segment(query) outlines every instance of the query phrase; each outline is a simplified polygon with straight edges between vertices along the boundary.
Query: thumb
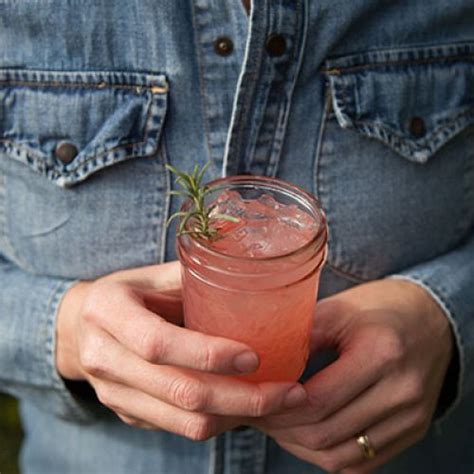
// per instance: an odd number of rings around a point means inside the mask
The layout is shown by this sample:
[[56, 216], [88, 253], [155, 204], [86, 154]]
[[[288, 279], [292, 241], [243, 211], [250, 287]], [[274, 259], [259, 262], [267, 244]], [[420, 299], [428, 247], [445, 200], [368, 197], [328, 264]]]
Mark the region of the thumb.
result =
[[110, 281], [114, 281], [128, 284], [138, 290], [142, 298], [147, 309], [176, 325], [181, 325], [183, 321], [183, 312], [181, 296], [181, 266], [178, 260], [166, 263], [146, 266], [123, 270], [114, 273], [107, 276], [106, 279]]
[[347, 301], [337, 295], [320, 300], [317, 304], [313, 320], [313, 326], [310, 344], [310, 350], [311, 354], [328, 349], [340, 349], [349, 323], [348, 315], [355, 311], [355, 308]]
[[166, 263], [139, 267], [116, 272], [107, 276], [107, 280], [128, 283], [136, 288], [145, 289], [152, 289], [171, 294], [179, 295], [181, 287], [181, 273], [180, 275], [181, 266], [179, 260]]

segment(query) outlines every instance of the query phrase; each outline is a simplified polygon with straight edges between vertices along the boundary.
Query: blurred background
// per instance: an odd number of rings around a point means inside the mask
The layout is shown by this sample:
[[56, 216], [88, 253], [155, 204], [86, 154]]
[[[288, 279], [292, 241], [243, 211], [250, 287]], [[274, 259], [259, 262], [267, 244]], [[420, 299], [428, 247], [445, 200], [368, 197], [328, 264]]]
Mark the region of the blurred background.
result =
[[17, 408], [17, 402], [12, 398], [0, 393], [0, 474], [19, 474], [17, 459], [22, 435]]

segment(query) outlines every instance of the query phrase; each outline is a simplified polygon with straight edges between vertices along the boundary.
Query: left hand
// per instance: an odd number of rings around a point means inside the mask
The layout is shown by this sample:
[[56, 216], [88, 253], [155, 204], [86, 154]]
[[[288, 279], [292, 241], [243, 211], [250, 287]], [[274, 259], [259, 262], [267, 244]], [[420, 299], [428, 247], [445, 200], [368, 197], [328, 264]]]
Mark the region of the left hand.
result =
[[[321, 301], [316, 308], [312, 351], [332, 347], [338, 351], [340, 358], [313, 376], [305, 385], [309, 398], [304, 407], [256, 420], [251, 423], [272, 437], [285, 449], [296, 456], [331, 472], [340, 471], [346, 474], [354, 474], [370, 472], [424, 437], [429, 427], [452, 354], [453, 343], [450, 325], [443, 312], [427, 292], [416, 284], [402, 280], [386, 279], [363, 284]], [[365, 459], [356, 439], [361, 433], [367, 435], [377, 455], [371, 460]]]

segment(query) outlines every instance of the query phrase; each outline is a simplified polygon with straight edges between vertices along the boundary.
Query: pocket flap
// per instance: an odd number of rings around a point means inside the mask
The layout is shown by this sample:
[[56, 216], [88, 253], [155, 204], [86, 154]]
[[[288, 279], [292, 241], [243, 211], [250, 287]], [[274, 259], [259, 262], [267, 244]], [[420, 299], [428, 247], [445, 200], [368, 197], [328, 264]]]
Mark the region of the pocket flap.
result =
[[334, 112], [341, 127], [355, 129], [368, 136], [380, 140], [411, 161], [424, 163], [450, 139], [474, 122], [474, 42], [446, 46], [384, 51], [379, 51], [329, 60], [324, 71], [328, 78]]
[[69, 186], [83, 180], [96, 171], [117, 162], [134, 157], [152, 155], [157, 151], [162, 126], [166, 112], [168, 84], [164, 75], [154, 74], [119, 72], [62, 72], [9, 69], [0, 71], [0, 151], [12, 158], [28, 165], [60, 186]]

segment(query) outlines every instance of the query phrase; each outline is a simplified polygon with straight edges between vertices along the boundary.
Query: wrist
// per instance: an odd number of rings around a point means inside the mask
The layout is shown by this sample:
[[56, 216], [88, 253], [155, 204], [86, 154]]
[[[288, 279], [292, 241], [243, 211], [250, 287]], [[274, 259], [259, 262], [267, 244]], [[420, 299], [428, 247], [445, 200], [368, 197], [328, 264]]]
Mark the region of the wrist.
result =
[[79, 315], [85, 295], [91, 282], [81, 282], [75, 284], [66, 291], [60, 303], [58, 310], [56, 324], [56, 347], [55, 351], [56, 363], [56, 368], [60, 376], [65, 379], [72, 380], [85, 380], [85, 376], [80, 366], [77, 340]]
[[423, 315], [420, 319], [420, 324], [426, 325], [427, 331], [431, 330], [432, 334], [436, 334], [437, 338], [445, 349], [445, 358], [450, 361], [454, 351], [454, 336], [449, 319], [442, 308], [425, 287], [414, 281], [410, 280], [395, 278], [391, 278], [384, 281], [390, 281], [392, 285], [396, 285], [400, 289], [399, 297], [403, 302], [407, 306], [416, 310], [412, 314]]

